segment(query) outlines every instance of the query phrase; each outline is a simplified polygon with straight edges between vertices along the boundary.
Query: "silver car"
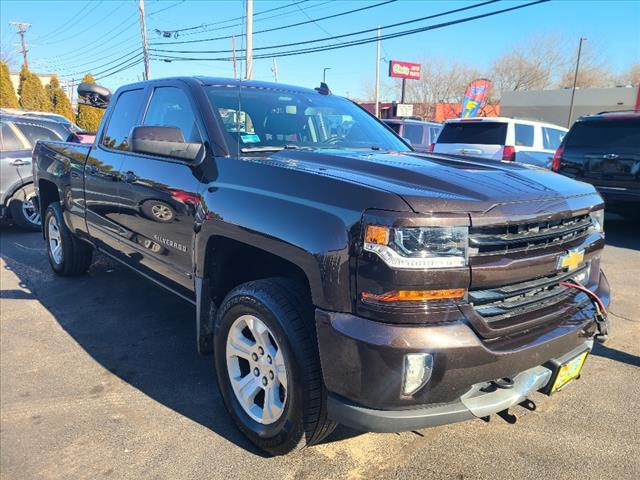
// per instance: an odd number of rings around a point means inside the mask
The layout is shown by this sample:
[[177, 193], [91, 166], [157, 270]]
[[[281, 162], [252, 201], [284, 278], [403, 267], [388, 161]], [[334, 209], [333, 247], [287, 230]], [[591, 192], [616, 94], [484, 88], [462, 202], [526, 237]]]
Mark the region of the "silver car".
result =
[[11, 219], [14, 223], [23, 228], [36, 231], [40, 229], [40, 215], [35, 198], [32, 175], [32, 150], [38, 140], [66, 141], [71, 139], [73, 133], [69, 127], [61, 123], [50, 120], [22, 115], [0, 115], [0, 219]]

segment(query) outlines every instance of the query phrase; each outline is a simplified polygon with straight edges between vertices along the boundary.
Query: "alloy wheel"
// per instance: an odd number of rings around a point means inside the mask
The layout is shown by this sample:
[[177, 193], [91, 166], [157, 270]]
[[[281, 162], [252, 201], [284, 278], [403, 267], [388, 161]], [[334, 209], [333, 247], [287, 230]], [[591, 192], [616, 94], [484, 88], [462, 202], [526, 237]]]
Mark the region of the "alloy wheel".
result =
[[49, 250], [51, 257], [56, 264], [59, 265], [62, 263], [63, 259], [62, 242], [60, 230], [58, 223], [55, 216], [50, 216], [48, 223], [48, 242]]
[[286, 366], [282, 350], [276, 341], [274, 336], [268, 327], [258, 318], [252, 315], [243, 315], [236, 319], [232, 325], [227, 336], [226, 349], [227, 368], [232, 388], [238, 402], [247, 415], [258, 423], [266, 425], [274, 423], [282, 416], [286, 404], [288, 387]]

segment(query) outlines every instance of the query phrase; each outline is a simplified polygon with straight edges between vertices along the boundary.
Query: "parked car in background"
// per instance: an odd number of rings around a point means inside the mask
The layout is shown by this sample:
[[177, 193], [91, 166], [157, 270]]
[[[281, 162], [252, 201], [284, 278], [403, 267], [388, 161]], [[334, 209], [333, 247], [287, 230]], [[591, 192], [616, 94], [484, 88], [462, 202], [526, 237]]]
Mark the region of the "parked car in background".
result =
[[10, 218], [20, 227], [31, 230], [40, 230], [40, 215], [37, 207], [34, 203], [35, 192], [33, 187], [31, 162], [32, 150], [38, 140], [80, 142], [75, 129], [64, 123], [21, 113], [17, 115], [0, 114], [0, 219]]
[[559, 147], [553, 159], [552, 170], [572, 178], [593, 184], [605, 199], [607, 211], [618, 213], [640, 219], [640, 112], [603, 112], [596, 115], [581, 117], [575, 122]]
[[401, 137], [410, 142], [412, 147], [418, 151], [429, 151], [429, 146], [436, 141], [436, 139], [442, 128], [442, 124], [435, 122], [431, 122], [408, 119], [386, 119], [382, 121], [397, 133]]
[[533, 121], [499, 117], [489, 118], [467, 118], [447, 120], [432, 150], [433, 152], [472, 156], [507, 161], [513, 161], [545, 168], [550, 168], [554, 153], [568, 130], [557, 125]]

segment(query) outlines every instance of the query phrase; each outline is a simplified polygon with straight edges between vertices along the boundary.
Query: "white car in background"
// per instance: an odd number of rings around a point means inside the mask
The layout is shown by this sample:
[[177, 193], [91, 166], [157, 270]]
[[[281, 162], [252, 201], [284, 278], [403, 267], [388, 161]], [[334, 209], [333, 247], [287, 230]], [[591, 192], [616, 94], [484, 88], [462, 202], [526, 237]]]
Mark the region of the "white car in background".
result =
[[500, 117], [488, 118], [467, 118], [447, 120], [435, 143], [432, 148], [432, 152], [478, 157], [506, 161], [513, 161], [545, 168], [551, 168], [552, 158], [568, 129], [557, 125], [540, 122]]

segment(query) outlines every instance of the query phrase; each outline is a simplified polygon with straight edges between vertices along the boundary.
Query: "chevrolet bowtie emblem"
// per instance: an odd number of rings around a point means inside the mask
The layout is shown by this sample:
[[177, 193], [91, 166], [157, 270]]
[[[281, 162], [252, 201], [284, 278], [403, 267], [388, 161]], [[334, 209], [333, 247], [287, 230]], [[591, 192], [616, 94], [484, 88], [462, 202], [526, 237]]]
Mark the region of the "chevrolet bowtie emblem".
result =
[[576, 269], [581, 264], [584, 259], [584, 250], [571, 250], [567, 252], [567, 254], [563, 255], [558, 258], [557, 269], [567, 269], [567, 271], [571, 271]]

